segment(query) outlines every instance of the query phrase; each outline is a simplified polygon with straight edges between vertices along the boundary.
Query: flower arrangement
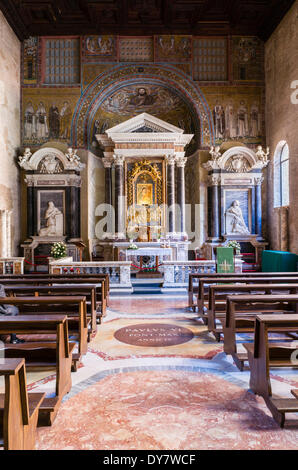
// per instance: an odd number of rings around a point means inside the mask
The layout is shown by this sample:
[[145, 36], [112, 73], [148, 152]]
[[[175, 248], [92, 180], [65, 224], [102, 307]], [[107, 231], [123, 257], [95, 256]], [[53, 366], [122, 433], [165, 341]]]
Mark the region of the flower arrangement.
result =
[[138, 248], [139, 247], [132, 242], [128, 248], [130, 250], [137, 250]]
[[229, 247], [234, 248], [234, 249], [236, 253], [236, 254], [240, 254], [241, 250], [241, 246], [240, 243], [235, 240], [230, 240], [227, 245], [227, 247]]
[[62, 258], [66, 256], [67, 247], [66, 247], [65, 243], [61, 242], [58, 242], [54, 243], [51, 250], [51, 254], [53, 258], [57, 259]]

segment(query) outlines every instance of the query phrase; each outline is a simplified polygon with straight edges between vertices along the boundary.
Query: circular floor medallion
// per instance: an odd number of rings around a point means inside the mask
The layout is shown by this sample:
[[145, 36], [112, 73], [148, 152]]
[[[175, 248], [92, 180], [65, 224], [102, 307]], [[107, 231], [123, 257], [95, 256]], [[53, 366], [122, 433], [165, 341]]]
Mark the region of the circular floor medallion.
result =
[[114, 337], [120, 342], [132, 345], [146, 347], [164, 347], [182, 344], [190, 341], [194, 337], [194, 333], [190, 330], [184, 327], [172, 324], [167, 324], [157, 323], [155, 324], [149, 323], [145, 324], [129, 325], [118, 330], [114, 333]]

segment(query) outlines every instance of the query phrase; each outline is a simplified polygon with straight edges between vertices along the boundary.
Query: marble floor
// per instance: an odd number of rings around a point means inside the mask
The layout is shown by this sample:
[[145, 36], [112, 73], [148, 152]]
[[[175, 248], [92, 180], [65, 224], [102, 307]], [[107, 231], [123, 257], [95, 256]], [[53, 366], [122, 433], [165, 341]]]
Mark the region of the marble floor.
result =
[[[249, 391], [249, 372], [240, 372], [223, 352], [222, 344], [217, 343], [193, 312], [187, 309], [187, 296], [171, 297], [155, 295], [146, 297], [138, 296], [112, 297], [107, 314], [93, 339], [78, 371], [72, 374], [73, 387], [70, 393], [65, 397], [52, 428], [38, 428], [37, 449], [130, 450], [141, 449], [149, 450], [256, 449], [298, 449], [298, 427], [292, 419], [282, 431], [272, 418], [262, 399]], [[275, 370], [271, 378], [274, 394], [283, 397], [290, 397], [290, 389], [298, 387], [298, 373], [283, 369]], [[55, 376], [29, 374], [29, 386], [31, 390], [53, 391]]]

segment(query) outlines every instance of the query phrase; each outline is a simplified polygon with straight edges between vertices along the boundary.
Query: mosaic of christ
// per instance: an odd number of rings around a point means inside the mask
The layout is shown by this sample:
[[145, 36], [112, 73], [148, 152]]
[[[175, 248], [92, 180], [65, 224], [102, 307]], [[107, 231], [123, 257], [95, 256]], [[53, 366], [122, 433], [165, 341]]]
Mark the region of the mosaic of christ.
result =
[[119, 90], [110, 97], [102, 104], [101, 109], [107, 112], [116, 112], [125, 115], [130, 115], [133, 111], [153, 113], [163, 112], [166, 108], [168, 111], [181, 109], [185, 107], [185, 105], [181, 98], [165, 88], [158, 86], [152, 86], [148, 85], [143, 87], [137, 86], [124, 87]]

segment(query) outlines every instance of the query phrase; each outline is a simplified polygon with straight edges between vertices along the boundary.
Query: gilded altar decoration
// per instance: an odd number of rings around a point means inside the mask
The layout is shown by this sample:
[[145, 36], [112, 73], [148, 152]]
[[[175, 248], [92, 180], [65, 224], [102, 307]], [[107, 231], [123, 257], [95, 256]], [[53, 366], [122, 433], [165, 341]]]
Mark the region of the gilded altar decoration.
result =
[[[135, 162], [133, 168], [129, 171], [128, 178], [128, 207], [137, 204], [145, 204], [149, 205], [156, 204], [163, 204], [162, 195], [162, 174], [158, 165], [147, 160]], [[139, 202], [142, 200], [151, 201], [149, 202]]]
[[139, 240], [146, 241], [160, 234], [162, 223], [162, 211], [160, 207], [163, 203], [162, 167], [160, 163], [151, 162], [146, 160], [136, 162], [128, 172], [127, 203], [128, 207], [127, 218], [127, 228], [128, 232], [133, 232], [137, 234]]
[[153, 189], [152, 184], [137, 184], [137, 205], [152, 205], [153, 203]]

